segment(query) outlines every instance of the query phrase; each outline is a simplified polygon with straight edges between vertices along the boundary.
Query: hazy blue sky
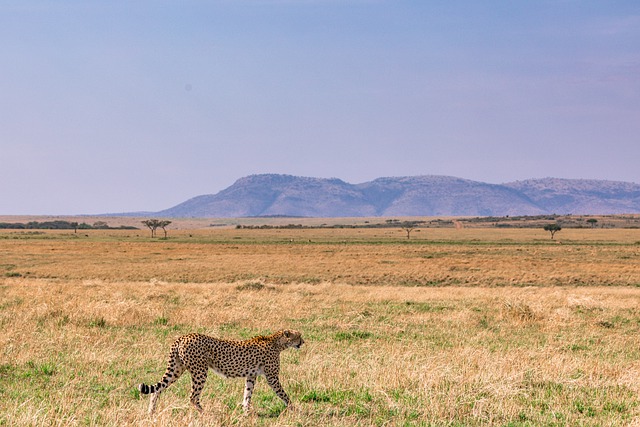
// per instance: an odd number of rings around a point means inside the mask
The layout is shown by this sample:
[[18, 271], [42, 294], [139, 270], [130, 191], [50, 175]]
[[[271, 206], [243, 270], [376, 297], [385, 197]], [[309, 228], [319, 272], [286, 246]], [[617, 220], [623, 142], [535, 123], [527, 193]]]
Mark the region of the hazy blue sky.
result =
[[540, 177], [589, 178], [640, 182], [640, 2], [636, 0], [470, 1], [335, 0], [69, 1], [0, 0], [0, 214], [81, 214], [165, 209], [196, 195], [216, 193], [243, 176], [257, 172], [340, 178], [355, 184], [379, 177], [429, 174], [450, 175], [493, 183]]

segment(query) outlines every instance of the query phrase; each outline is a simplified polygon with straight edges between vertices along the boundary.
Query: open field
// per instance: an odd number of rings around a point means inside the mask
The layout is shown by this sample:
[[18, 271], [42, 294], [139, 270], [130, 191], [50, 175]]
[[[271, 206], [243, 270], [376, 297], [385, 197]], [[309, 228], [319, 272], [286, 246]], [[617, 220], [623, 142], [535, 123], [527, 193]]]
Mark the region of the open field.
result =
[[[562, 244], [553, 243], [542, 229], [424, 229], [407, 240], [400, 229], [248, 230], [211, 228], [171, 230], [168, 239], [152, 239], [142, 230], [45, 231], [0, 231], [0, 426], [109, 425], [175, 426], [196, 425], [296, 425], [307, 426], [376, 425], [437, 426], [640, 425], [640, 242], [640, 230], [566, 229], [556, 235]], [[245, 419], [240, 408], [244, 381], [209, 378], [202, 401], [206, 413], [199, 415], [188, 405], [188, 374], [160, 397], [157, 419], [146, 416], [147, 402], [136, 391], [137, 382], [157, 382], [164, 371], [169, 345], [180, 334], [197, 331], [230, 338], [246, 337], [286, 327], [301, 330], [307, 343], [299, 352], [290, 349], [282, 355], [282, 381], [296, 408], [282, 412], [282, 405], [261, 378], [254, 394], [255, 413]]]
[[376, 229], [241, 230], [233, 229], [171, 230], [168, 240], [149, 238], [149, 232], [142, 230], [87, 230], [76, 234], [71, 231], [0, 231], [0, 276], [73, 280], [197, 282], [233, 282], [241, 280], [265, 280], [277, 284], [326, 282], [357, 285], [464, 286], [640, 285], [640, 229], [566, 229], [556, 235], [562, 244], [550, 240], [548, 233], [540, 229], [427, 229], [415, 231], [411, 240], [407, 240], [401, 229]]

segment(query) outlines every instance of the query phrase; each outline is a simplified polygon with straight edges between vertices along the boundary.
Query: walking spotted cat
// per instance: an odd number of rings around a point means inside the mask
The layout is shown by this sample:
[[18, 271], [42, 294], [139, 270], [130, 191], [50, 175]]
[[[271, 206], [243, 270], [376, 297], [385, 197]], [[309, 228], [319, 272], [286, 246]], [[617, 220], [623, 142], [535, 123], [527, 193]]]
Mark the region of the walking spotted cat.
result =
[[171, 347], [168, 366], [161, 380], [156, 385], [139, 384], [138, 389], [143, 394], [151, 394], [149, 409], [150, 415], [154, 412], [159, 394], [179, 378], [186, 370], [190, 372], [192, 379], [192, 387], [190, 401], [197, 410], [202, 411], [200, 396], [207, 378], [209, 367], [218, 375], [227, 378], [245, 377], [246, 381], [243, 402], [245, 414], [249, 411], [251, 398], [257, 376], [264, 375], [269, 385], [280, 399], [288, 406], [291, 402], [279, 381], [280, 352], [291, 347], [299, 349], [304, 342], [300, 332], [292, 330], [282, 330], [270, 335], [256, 337], [241, 341], [220, 339], [197, 333], [185, 335], [178, 338]]

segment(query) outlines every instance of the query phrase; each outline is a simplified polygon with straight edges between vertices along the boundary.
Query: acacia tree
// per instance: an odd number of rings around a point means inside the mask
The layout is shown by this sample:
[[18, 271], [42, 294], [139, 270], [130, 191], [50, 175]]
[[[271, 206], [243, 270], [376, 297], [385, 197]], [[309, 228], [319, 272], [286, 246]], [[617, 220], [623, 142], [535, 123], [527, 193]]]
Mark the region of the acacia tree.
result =
[[162, 228], [164, 232], [164, 237], [166, 240], [167, 236], [167, 232], [166, 227], [167, 226], [173, 221], [166, 220], [162, 220], [160, 221], [159, 222], [158, 227]]
[[167, 232], [166, 227], [173, 221], [165, 220], [150, 219], [148, 220], [140, 221], [151, 230], [151, 236], [152, 238], [156, 236], [156, 232], [157, 228], [162, 228], [164, 232], [164, 237], [167, 238]]
[[410, 239], [410, 234], [415, 228], [415, 226], [407, 224], [401, 227], [403, 231], [405, 231], [407, 234], [407, 239]]
[[160, 221], [156, 219], [151, 219], [142, 221], [141, 222], [151, 230], [151, 238], [155, 237], [155, 233], [157, 228], [160, 227], [161, 221]]
[[557, 223], [553, 223], [555, 224], [548, 224], [544, 226], [544, 230], [549, 231], [551, 234], [551, 238], [553, 241], [555, 233], [561, 230], [562, 229], [560, 225]]
[[419, 224], [425, 222], [423, 221], [406, 221], [402, 223], [401, 224], [401, 229], [407, 233], [407, 239], [410, 239], [410, 235], [412, 231], [413, 231], [417, 228]]
[[591, 228], [595, 228], [596, 224], [597, 224], [598, 220], [594, 218], [591, 218], [585, 221], [591, 225]]

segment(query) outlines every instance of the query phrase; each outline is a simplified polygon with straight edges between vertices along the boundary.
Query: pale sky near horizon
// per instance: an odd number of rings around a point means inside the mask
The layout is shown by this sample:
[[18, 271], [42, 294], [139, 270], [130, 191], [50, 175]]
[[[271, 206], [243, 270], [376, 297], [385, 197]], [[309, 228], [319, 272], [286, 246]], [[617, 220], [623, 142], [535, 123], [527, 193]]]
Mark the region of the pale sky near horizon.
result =
[[197, 195], [216, 193], [248, 174], [276, 173], [341, 179], [355, 184], [386, 176], [448, 175], [492, 183], [547, 177], [619, 180], [640, 183], [640, 4], [637, 0], [467, 1], [338, 0], [76, 1], [0, 0], [0, 214], [92, 214], [166, 209]]

